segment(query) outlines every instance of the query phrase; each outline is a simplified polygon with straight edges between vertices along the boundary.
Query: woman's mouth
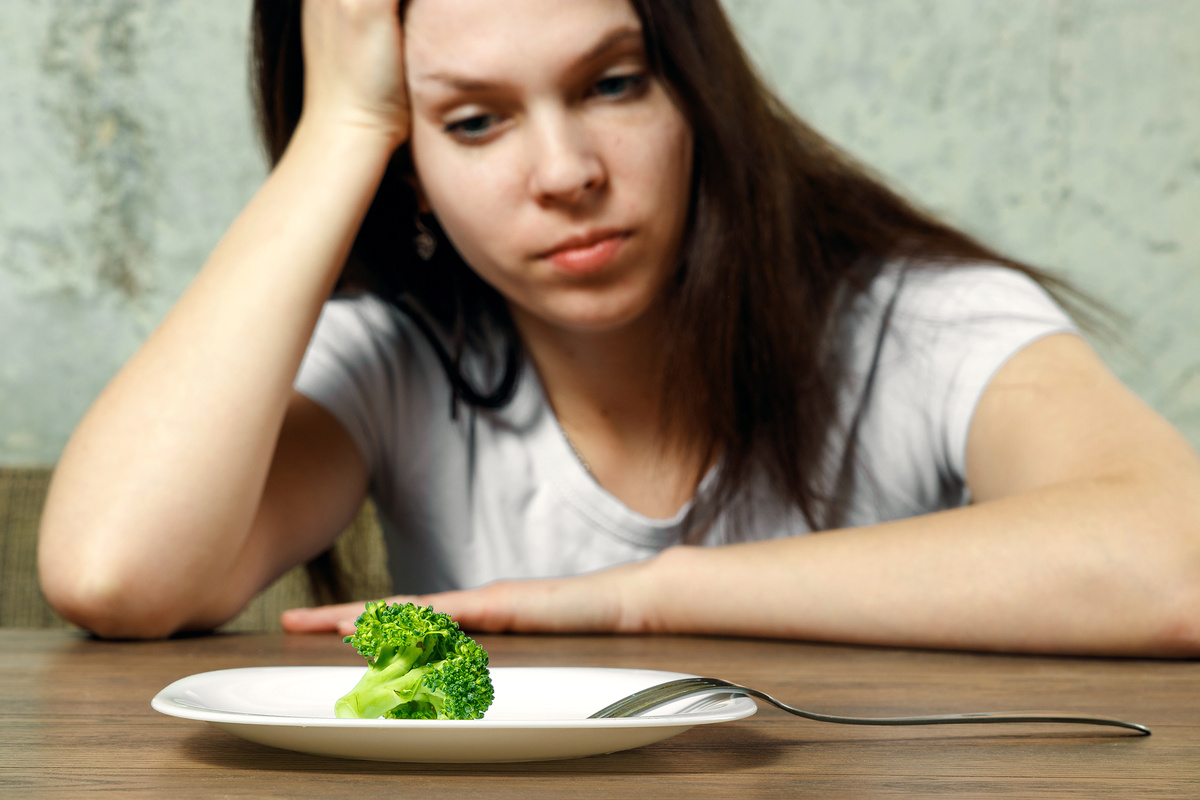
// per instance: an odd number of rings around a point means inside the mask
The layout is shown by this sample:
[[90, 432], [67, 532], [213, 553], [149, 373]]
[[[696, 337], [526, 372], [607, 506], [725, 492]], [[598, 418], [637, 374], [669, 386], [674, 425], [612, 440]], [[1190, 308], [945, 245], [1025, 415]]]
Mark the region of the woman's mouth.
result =
[[611, 230], [589, 232], [581, 235], [568, 238], [541, 255], [561, 271], [574, 275], [585, 275], [601, 270], [611, 262], [629, 237], [629, 231]]

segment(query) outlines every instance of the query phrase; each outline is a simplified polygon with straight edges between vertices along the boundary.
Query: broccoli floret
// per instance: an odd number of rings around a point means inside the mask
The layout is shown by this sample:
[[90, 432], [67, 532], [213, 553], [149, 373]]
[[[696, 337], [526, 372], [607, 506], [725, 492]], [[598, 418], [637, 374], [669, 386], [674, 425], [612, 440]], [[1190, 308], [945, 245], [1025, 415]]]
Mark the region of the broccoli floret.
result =
[[335, 713], [338, 718], [443, 719], [479, 719], [492, 703], [494, 693], [488, 669], [488, 656], [484, 649], [462, 631], [449, 615], [411, 604], [388, 604], [380, 601], [368, 603], [356, 622], [356, 633], [343, 639], [368, 660], [368, 670], [354, 689], [335, 703]]

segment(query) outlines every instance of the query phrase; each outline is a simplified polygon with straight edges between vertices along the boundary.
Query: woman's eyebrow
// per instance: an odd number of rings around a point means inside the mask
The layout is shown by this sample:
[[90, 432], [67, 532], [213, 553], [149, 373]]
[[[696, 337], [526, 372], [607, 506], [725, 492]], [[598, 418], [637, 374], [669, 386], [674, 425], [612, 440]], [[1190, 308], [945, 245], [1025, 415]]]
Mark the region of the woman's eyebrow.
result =
[[603, 37], [588, 51], [575, 60], [573, 66], [577, 67], [601, 59], [614, 51], [635, 43], [639, 48], [643, 46], [643, 38], [641, 29], [637, 27], [621, 26], [610, 31]]
[[[620, 26], [610, 31], [604, 36], [590, 49], [575, 59], [570, 69], [573, 70], [602, 58], [614, 51], [634, 43], [641, 47], [643, 43], [640, 27]], [[485, 92], [497, 88], [502, 82], [439, 71], [414, 75], [414, 83], [437, 83], [457, 91], [467, 93]]]

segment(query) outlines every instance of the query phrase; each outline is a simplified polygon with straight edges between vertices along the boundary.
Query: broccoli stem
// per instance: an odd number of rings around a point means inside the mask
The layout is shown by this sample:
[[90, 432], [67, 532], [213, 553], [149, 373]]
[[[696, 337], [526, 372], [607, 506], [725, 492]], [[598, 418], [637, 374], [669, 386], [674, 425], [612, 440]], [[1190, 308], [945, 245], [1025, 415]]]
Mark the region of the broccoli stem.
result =
[[424, 647], [417, 646], [397, 651], [389, 657], [384, 653], [370, 666], [355, 687], [350, 692], [335, 703], [335, 717], [340, 718], [353, 718], [376, 719], [408, 699], [402, 694], [410, 694], [424, 673], [424, 669], [413, 669], [412, 665], [424, 655]]

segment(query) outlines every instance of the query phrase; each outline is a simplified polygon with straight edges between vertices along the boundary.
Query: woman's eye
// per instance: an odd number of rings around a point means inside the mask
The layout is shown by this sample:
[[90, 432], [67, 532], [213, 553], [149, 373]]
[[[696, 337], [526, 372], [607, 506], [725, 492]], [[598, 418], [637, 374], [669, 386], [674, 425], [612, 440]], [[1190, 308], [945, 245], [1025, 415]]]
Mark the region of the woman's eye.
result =
[[635, 95], [645, 86], [647, 79], [645, 75], [638, 73], [633, 74], [615, 75], [602, 78], [594, 84], [593, 91], [595, 95], [606, 98], [618, 99]]
[[447, 124], [444, 129], [447, 133], [463, 141], [474, 141], [484, 139], [493, 131], [500, 121], [499, 115], [493, 114], [481, 114]]

